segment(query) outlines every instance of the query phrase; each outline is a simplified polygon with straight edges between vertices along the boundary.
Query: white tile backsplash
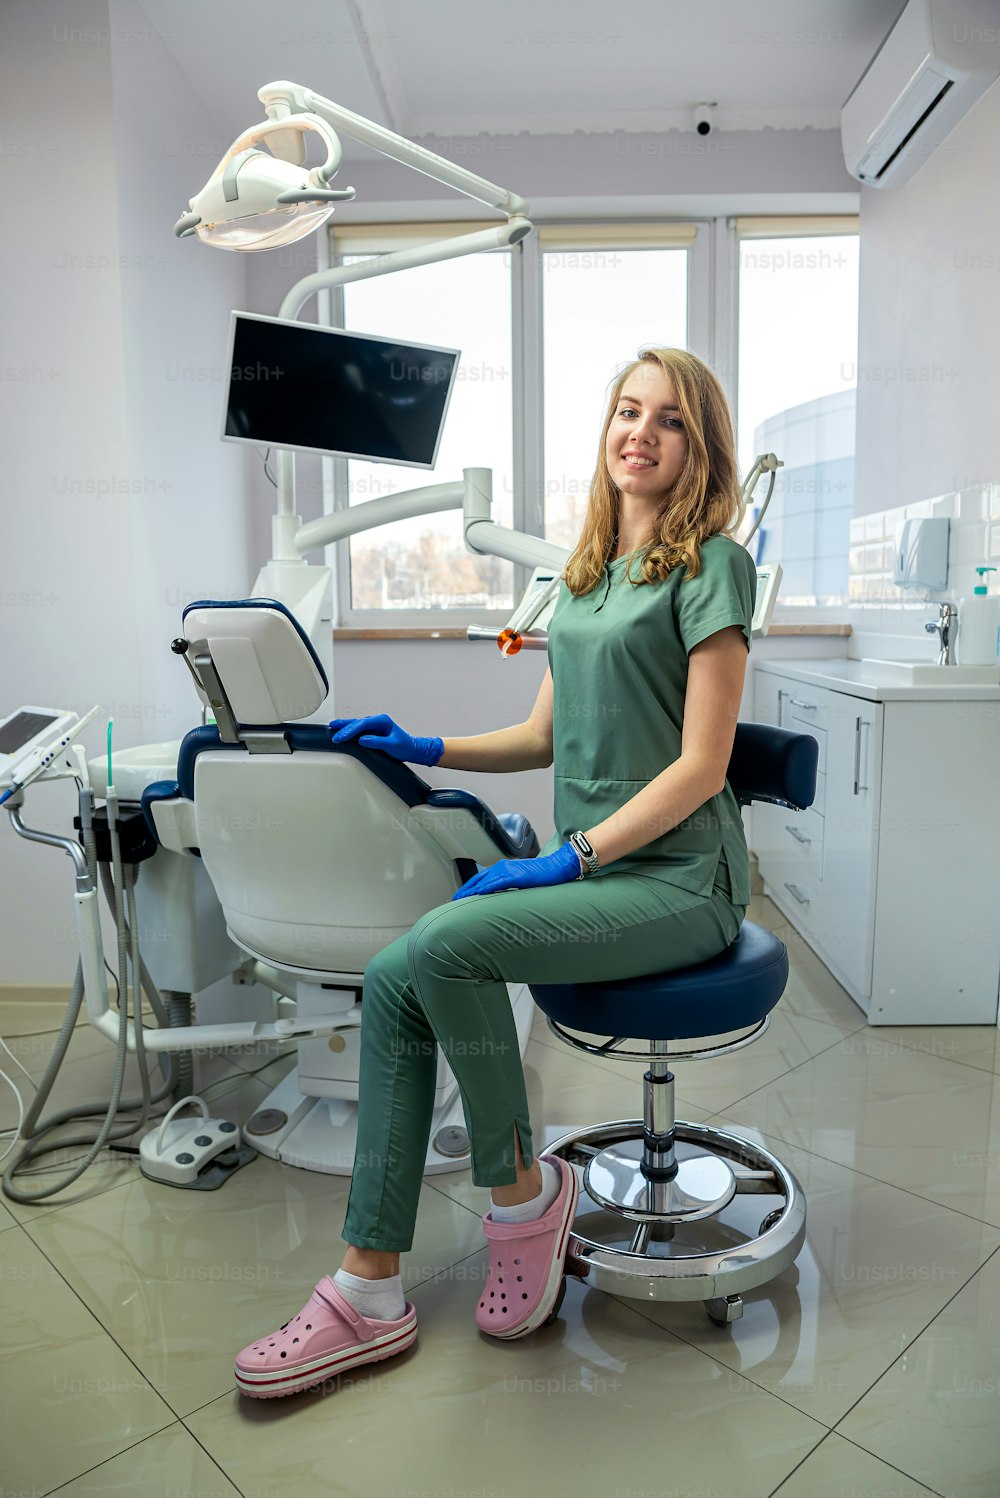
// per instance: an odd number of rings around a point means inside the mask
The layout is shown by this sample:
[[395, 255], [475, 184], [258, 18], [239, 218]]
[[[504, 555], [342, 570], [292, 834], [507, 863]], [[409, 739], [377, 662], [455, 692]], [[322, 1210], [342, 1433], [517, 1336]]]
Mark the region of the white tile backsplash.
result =
[[[853, 628], [848, 647], [849, 658], [937, 659], [938, 638], [924, 630], [925, 622], [937, 620], [939, 602], [967, 597], [976, 583], [975, 566], [993, 564], [1000, 568], [1000, 480], [851, 519], [848, 582], [849, 618]], [[902, 520], [944, 515], [950, 519], [948, 581], [944, 590], [902, 589], [892, 582], [892, 554], [895, 529]], [[1000, 572], [988, 575], [990, 593], [1000, 593]]]

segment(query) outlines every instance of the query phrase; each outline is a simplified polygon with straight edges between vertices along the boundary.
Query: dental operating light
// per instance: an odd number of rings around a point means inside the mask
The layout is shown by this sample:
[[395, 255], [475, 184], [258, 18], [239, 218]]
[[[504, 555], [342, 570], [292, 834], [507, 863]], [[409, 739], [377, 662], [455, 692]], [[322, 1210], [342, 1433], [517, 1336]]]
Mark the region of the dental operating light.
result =
[[[196, 234], [204, 243], [229, 250], [258, 251], [291, 244], [322, 225], [331, 215], [337, 202], [354, 198], [354, 188], [330, 189], [327, 184], [339, 167], [342, 157], [341, 143], [326, 123], [316, 115], [301, 113], [284, 122], [269, 121], [244, 131], [225, 153], [203, 190], [190, 200], [190, 209], [174, 226], [178, 238]], [[322, 167], [304, 168], [307, 134], [318, 134], [328, 151]]]
[[[521, 198], [297, 84], [280, 80], [257, 91], [269, 119], [243, 132], [226, 152], [203, 189], [189, 201], [189, 209], [173, 227], [178, 238], [195, 235], [205, 243], [229, 250], [256, 251], [292, 243], [326, 222], [338, 202], [354, 198], [354, 188], [333, 189], [328, 186], [342, 161], [342, 148], [336, 130], [515, 218], [527, 208]], [[306, 136], [311, 132], [318, 134], [328, 150], [323, 166], [306, 169]]]

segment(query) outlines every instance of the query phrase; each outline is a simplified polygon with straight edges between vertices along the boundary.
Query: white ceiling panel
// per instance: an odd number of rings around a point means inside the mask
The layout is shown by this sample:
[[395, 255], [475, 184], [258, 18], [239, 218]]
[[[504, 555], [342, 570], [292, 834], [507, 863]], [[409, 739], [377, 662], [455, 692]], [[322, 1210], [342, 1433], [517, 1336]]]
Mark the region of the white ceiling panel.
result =
[[[715, 101], [718, 130], [836, 128], [841, 106], [902, 8], [900, 0], [631, 0], [615, 7], [601, 0], [386, 0], [286, 0], [139, 0], [144, 11], [222, 133], [231, 137], [263, 115], [255, 92], [267, 82], [286, 77], [410, 138], [431, 134], [443, 137], [496, 133], [692, 129], [691, 108], [699, 100]], [[364, 149], [344, 140], [346, 157], [366, 156]]]

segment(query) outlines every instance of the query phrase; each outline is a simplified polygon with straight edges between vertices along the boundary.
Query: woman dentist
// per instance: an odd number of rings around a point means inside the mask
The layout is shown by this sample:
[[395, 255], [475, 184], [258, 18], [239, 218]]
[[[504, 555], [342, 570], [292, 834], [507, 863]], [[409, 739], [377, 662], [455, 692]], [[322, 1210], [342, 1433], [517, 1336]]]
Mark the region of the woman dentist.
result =
[[369, 962], [364, 978], [357, 1150], [343, 1235], [348, 1246], [340, 1270], [320, 1281], [300, 1314], [236, 1355], [236, 1385], [250, 1397], [273, 1397], [306, 1389], [347, 1370], [400, 1353], [417, 1339], [416, 1310], [403, 1296], [398, 1257], [411, 1247], [431, 1120], [439, 1045], [459, 1082], [471, 1144], [473, 1182], [491, 1189], [492, 1209], [483, 1220], [491, 1261], [475, 1320], [482, 1333], [507, 1340], [526, 1336], [555, 1315], [563, 1294], [565, 1253], [580, 1193], [574, 1169], [556, 1156], [534, 1156], [524, 1077], [506, 982], [557, 983], [632, 977], [709, 960], [736, 939], [750, 898], [749, 859], [739, 809], [726, 779], [743, 689], [756, 588], [755, 563], [731, 536], [744, 514], [727, 399], [711, 369], [685, 350], [649, 348], [615, 380], [604, 422], [584, 529], [565, 569], [548, 637], [549, 667], [527, 722], [467, 739], [413, 738], [385, 715], [332, 722], [335, 743], [353, 739], [409, 763], [502, 773], [554, 765], [554, 837], [536, 857], [501, 861], [469, 881]]

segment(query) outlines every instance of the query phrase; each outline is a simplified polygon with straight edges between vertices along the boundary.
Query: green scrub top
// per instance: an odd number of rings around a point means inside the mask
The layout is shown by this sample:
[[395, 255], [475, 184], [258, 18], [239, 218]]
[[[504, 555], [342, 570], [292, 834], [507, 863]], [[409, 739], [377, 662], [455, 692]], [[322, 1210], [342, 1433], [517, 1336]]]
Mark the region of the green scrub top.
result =
[[[683, 562], [659, 582], [631, 584], [627, 572], [640, 576], [637, 551], [606, 564], [604, 576], [590, 593], [576, 597], [562, 581], [548, 632], [548, 657], [553, 679], [554, 836], [541, 851], [546, 855], [561, 845], [572, 831], [592, 829], [621, 807], [680, 756], [689, 651], [704, 639], [727, 626], [741, 625], [750, 649], [757, 569], [745, 547], [718, 533], [700, 544], [701, 570], [691, 579]], [[629, 869], [709, 897], [721, 856], [728, 867], [734, 905], [750, 902], [749, 857], [740, 810], [729, 783], [682, 823], [588, 877]]]

